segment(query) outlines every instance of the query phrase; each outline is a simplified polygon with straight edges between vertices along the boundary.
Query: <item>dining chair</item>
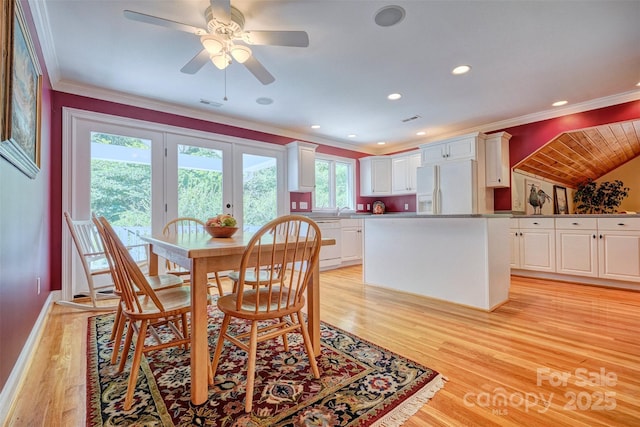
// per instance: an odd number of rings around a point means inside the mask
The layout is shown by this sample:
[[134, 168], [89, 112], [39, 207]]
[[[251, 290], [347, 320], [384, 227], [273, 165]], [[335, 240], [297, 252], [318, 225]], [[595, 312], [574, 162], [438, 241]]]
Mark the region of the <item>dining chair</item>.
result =
[[[102, 224], [106, 242], [113, 257], [114, 279], [121, 293], [122, 317], [128, 321], [128, 327], [118, 372], [122, 372], [126, 364], [129, 350], [133, 340], [134, 333], [137, 334], [124, 404], [125, 411], [131, 409], [135, 387], [143, 354], [174, 346], [182, 346], [186, 349], [190, 343], [189, 328], [187, 316], [191, 309], [190, 287], [185, 286], [175, 287], [159, 291], [154, 290], [133, 259], [130, 254], [109, 223], [103, 216], [96, 220]], [[164, 326], [163, 333], [158, 333], [157, 328]], [[151, 335], [156, 342], [145, 339]]]
[[[164, 227], [162, 232], [163, 236], [178, 235], [189, 233], [198, 235], [200, 234], [204, 235], [207, 234], [205, 227], [205, 223], [199, 219], [191, 217], [178, 217], [168, 222]], [[168, 260], [166, 262], [167, 273], [181, 276], [185, 282], [190, 281], [190, 271]], [[224, 294], [220, 278], [218, 272], [214, 272], [212, 276], [220, 296]]]
[[[104, 223], [109, 221], [103, 217], [99, 218], [95, 215], [92, 215], [92, 221], [104, 248], [104, 254], [109, 266], [113, 280], [114, 288], [114, 295], [119, 298], [119, 303], [117, 306], [110, 340], [114, 342], [111, 364], [115, 364], [118, 358], [120, 345], [126, 324], [126, 320], [123, 315], [122, 310], [122, 291], [120, 283], [117, 279], [117, 271], [115, 261], [115, 249], [106, 233]], [[181, 286], [183, 285], [183, 281], [179, 276], [168, 274], [160, 274], [158, 275], [144, 275], [145, 280], [150, 287], [155, 291], [161, 291]], [[135, 264], [140, 272], [139, 263]]]
[[[74, 301], [58, 301], [58, 304], [89, 311], [111, 311], [116, 310], [117, 305], [100, 305], [97, 301], [104, 300], [113, 300], [118, 297], [113, 293], [114, 288], [110, 267], [104, 262], [107, 261], [102, 243], [95, 226], [91, 220], [74, 220], [68, 212], [64, 212], [64, 217], [82, 266], [87, 283], [89, 292], [89, 301], [85, 303]], [[97, 286], [93, 278], [109, 275], [109, 283], [104, 285]], [[98, 268], [95, 264], [101, 264]]]
[[[238, 284], [235, 292], [221, 297], [217, 301], [217, 306], [224, 314], [213, 357], [210, 382], [214, 384], [216, 372], [226, 340], [247, 352], [247, 375], [245, 412], [252, 412], [257, 347], [260, 342], [282, 337], [285, 351], [289, 351], [287, 333], [297, 332], [301, 333], [312, 373], [316, 380], [320, 376], [302, 309], [305, 304], [304, 294], [319, 260], [321, 233], [316, 223], [308, 218], [296, 215], [286, 215], [271, 221], [254, 234], [247, 246], [241, 259]], [[228, 328], [232, 318], [249, 325], [249, 331], [233, 335]], [[267, 278], [255, 277], [257, 286], [245, 287], [245, 281], [250, 275], [250, 271], [264, 271]]]

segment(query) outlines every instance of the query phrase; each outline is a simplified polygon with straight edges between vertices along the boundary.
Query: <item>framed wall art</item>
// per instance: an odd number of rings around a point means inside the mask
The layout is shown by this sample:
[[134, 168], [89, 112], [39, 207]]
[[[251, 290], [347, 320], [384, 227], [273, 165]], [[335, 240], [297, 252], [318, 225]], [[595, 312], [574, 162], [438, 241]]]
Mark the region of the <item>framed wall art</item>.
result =
[[565, 187], [557, 186], [554, 185], [553, 189], [554, 197], [554, 214], [569, 214], [568, 210], [567, 191]]
[[41, 101], [42, 95], [42, 73], [28, 29], [22, 8], [19, 1], [11, 0], [3, 2], [2, 30], [3, 34], [2, 51], [3, 51], [1, 100], [3, 113], [0, 131], [0, 154], [24, 173], [31, 178], [35, 178], [40, 168]]
[[[527, 178], [524, 180], [525, 184], [525, 193], [526, 207], [525, 214], [528, 215], [552, 214], [553, 210], [552, 198], [544, 190], [543, 181]], [[548, 192], [551, 193], [550, 185], [547, 182]]]

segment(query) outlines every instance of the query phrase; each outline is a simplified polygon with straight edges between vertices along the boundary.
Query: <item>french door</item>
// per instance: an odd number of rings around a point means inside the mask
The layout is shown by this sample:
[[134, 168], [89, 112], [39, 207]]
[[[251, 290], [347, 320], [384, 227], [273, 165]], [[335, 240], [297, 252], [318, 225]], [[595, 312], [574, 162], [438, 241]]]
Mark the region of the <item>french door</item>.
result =
[[[195, 217], [203, 220], [221, 213], [233, 214], [244, 231], [252, 231], [286, 211], [288, 194], [285, 190], [284, 149], [280, 146], [209, 134], [69, 109], [65, 109], [63, 124], [63, 210], [69, 211], [74, 219], [88, 219], [92, 212], [104, 216], [111, 222], [121, 238], [133, 244], [138, 234], [158, 234], [168, 220], [181, 216]], [[63, 235], [63, 285], [63, 298], [68, 300], [87, 291], [86, 280], [71, 244], [66, 228]]]

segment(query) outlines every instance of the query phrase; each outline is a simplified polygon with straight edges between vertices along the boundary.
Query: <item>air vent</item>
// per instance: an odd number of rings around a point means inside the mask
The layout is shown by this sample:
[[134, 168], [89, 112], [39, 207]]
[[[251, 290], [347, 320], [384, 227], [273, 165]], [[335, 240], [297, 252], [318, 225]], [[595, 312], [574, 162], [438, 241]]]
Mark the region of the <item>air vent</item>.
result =
[[223, 104], [217, 102], [204, 99], [200, 99], [200, 103], [206, 105], [207, 105], [218, 108], [222, 107]]
[[402, 120], [403, 123], [406, 123], [417, 119], [421, 117], [422, 116], [416, 115], [411, 117], [410, 117]]

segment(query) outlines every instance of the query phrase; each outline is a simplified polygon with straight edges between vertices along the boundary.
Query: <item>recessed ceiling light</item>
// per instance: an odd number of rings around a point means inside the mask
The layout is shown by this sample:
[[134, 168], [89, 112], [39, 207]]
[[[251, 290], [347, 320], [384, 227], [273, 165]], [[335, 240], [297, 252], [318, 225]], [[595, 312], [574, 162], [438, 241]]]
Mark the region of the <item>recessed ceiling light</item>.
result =
[[562, 101], [557, 101], [552, 104], [552, 106], [556, 107], [565, 105], [569, 102], [565, 100], [560, 100]]
[[387, 143], [385, 141], [381, 141], [376, 143], [379, 145], [384, 145]]
[[314, 129], [319, 129], [320, 127], [320, 125], [312, 125], [311, 128]]
[[396, 5], [389, 5], [391, 6], [386, 6], [378, 10], [374, 16], [374, 20], [377, 25], [384, 27], [389, 27], [397, 24], [403, 20], [406, 14], [405, 10], [401, 7]]
[[350, 134], [346, 136], [349, 138], [354, 138], [358, 135], [354, 134]]
[[397, 93], [393, 93], [389, 95], [386, 97], [390, 100], [397, 100], [401, 98], [402, 96], [401, 94]]
[[256, 99], [256, 102], [261, 105], [269, 105], [273, 103], [273, 99], [265, 97], [261, 97]]
[[639, 82], [635, 85], [638, 86], [640, 87], [640, 82]]
[[426, 134], [426, 132], [424, 131], [420, 131], [415, 134], [418, 136], [422, 136]]
[[452, 74], [457, 75], [465, 74], [471, 70], [471, 67], [468, 65], [462, 65], [457, 67], [456, 67], [452, 70]]

